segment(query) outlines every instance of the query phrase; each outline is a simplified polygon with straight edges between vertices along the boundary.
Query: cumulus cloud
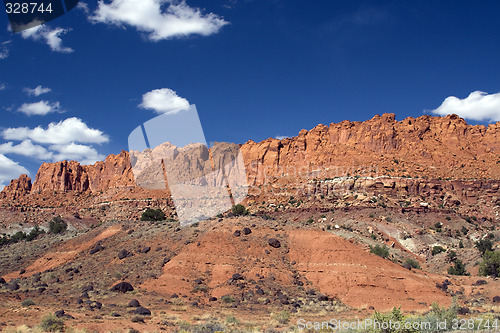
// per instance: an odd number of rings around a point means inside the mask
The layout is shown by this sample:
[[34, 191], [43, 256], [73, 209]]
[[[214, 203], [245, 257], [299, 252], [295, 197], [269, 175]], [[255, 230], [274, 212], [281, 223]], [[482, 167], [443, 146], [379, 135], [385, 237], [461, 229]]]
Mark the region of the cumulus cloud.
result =
[[29, 174], [28, 170], [14, 161], [1, 154], [0, 155], [0, 191], [9, 183], [11, 179], [18, 178], [22, 174]]
[[280, 135], [278, 135], [274, 137], [276, 138], [274, 139], [282, 140], [290, 137], [286, 136]]
[[51, 92], [51, 89], [47, 87], [43, 87], [40, 85], [36, 86], [38, 87], [32, 88], [24, 88], [23, 90], [30, 96], [35, 96], [35, 97]]
[[87, 14], [89, 13], [89, 8], [88, 4], [82, 1], [79, 1], [76, 7], [76, 8], [81, 10]]
[[176, 113], [183, 110], [187, 110], [190, 104], [187, 99], [178, 96], [176, 92], [168, 88], [164, 88], [151, 91], [147, 93], [142, 96], [142, 103], [138, 106], [145, 109], [150, 109], [160, 114], [167, 113], [171, 114]]
[[185, 1], [167, 0], [113, 0], [109, 3], [100, 0], [97, 8], [90, 20], [96, 23], [104, 23], [119, 26], [126, 24], [134, 27], [138, 30], [147, 33], [150, 40], [156, 41], [178, 37], [182, 37], [197, 34], [207, 36], [218, 32], [222, 26], [229, 23], [214, 13], [203, 14], [200, 9], [188, 6]]
[[0, 83], [0, 91], [7, 89], [6, 88], [6, 84], [4, 83]]
[[1, 132], [3, 138], [9, 140], [22, 141], [28, 139], [38, 143], [54, 144], [56, 145], [69, 144], [73, 142], [88, 143], [104, 143], [109, 141], [109, 138], [100, 130], [90, 128], [80, 119], [73, 117], [56, 123], [50, 123], [46, 129], [45, 129], [40, 126], [32, 129], [27, 127], [7, 128]]
[[437, 109], [431, 110], [432, 113], [443, 116], [450, 114], [456, 114], [463, 118], [478, 121], [485, 121], [492, 122], [500, 121], [500, 93], [493, 94], [489, 94], [485, 92], [478, 91], [474, 91], [466, 99], [461, 99], [454, 96], [447, 97]]
[[49, 151], [43, 147], [39, 145], [34, 145], [31, 140], [23, 140], [20, 144], [16, 145], [12, 142], [8, 142], [0, 145], [0, 154], [13, 154], [31, 157], [42, 160], [49, 160], [53, 158], [53, 154]]
[[1, 43], [0, 44], [0, 59], [4, 59], [8, 57], [9, 55], [9, 50], [8, 46], [10, 43], [10, 41], [5, 41]]
[[79, 162], [83, 164], [92, 164], [98, 161], [104, 160], [105, 156], [100, 154], [93, 148], [89, 146], [85, 145], [81, 145], [72, 143], [65, 145], [53, 145], [48, 148], [56, 152], [53, 157], [54, 161], [68, 160], [74, 160]]
[[50, 103], [44, 100], [39, 102], [33, 103], [24, 103], [16, 110], [30, 116], [33, 115], [46, 115], [50, 113], [57, 112], [61, 112], [60, 102]]
[[25, 39], [31, 39], [37, 41], [42, 41], [46, 43], [50, 47], [52, 51], [56, 52], [65, 53], [70, 53], [75, 51], [69, 47], [64, 47], [62, 44], [62, 40], [60, 36], [70, 31], [71, 29], [56, 28], [52, 29], [46, 25], [40, 25], [35, 27], [25, 30], [21, 32], [21, 36]]

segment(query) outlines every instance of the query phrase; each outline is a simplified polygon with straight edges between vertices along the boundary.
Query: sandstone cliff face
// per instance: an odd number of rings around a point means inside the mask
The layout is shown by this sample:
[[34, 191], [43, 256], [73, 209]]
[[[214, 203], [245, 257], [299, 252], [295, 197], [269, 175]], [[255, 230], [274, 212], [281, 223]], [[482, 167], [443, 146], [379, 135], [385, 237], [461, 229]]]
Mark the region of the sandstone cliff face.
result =
[[12, 200], [30, 193], [32, 188], [31, 178], [26, 175], [27, 174], [23, 174], [17, 179], [11, 180], [10, 184], [4, 188], [4, 189], [0, 194], [0, 199], [5, 199]]
[[396, 122], [394, 114], [384, 114], [363, 122], [344, 121], [330, 126], [319, 125], [309, 131], [303, 130], [295, 137], [282, 140], [268, 139], [258, 143], [251, 141], [245, 143], [242, 147], [250, 183], [255, 185], [267, 182], [275, 177], [309, 175], [305, 178], [323, 177], [330, 178], [346, 175], [373, 176], [379, 175], [462, 179], [479, 178], [489, 178], [498, 179], [500, 175], [500, 123], [492, 124], [487, 127], [469, 125], [462, 119], [455, 115], [440, 117], [423, 116], [418, 118], [408, 118]]
[[[344, 121], [327, 126], [319, 125], [309, 131], [303, 130], [295, 137], [281, 140], [268, 139], [258, 143], [250, 141], [241, 146], [250, 185], [259, 185], [283, 179], [290, 183], [301, 183], [315, 178], [328, 179], [344, 176], [358, 176], [365, 177], [386, 175], [391, 177], [471, 179], [500, 179], [500, 123], [483, 126], [471, 126], [456, 115], [441, 117], [424, 116], [396, 121], [394, 114], [384, 114], [363, 122]], [[71, 192], [97, 192], [120, 187], [135, 186], [135, 180], [128, 152], [123, 151], [117, 155], [110, 155], [102, 162], [98, 162], [93, 165], [83, 166], [74, 161], [41, 164], [32, 187], [28, 177], [24, 175], [3, 190], [1, 198], [14, 198], [30, 193]], [[180, 152], [174, 147], [169, 147], [175, 150], [171, 158], [175, 159]], [[208, 152], [203, 160], [208, 163]]]
[[49, 192], [66, 192], [70, 191], [83, 192], [90, 190], [92, 192], [102, 191], [115, 187], [132, 186], [135, 184], [128, 153], [123, 151], [118, 155], [109, 155], [104, 162], [98, 162], [93, 165], [82, 166], [77, 161], [65, 161], [53, 163], [43, 163], [37, 172], [36, 179], [33, 185], [32, 192], [36, 193]]

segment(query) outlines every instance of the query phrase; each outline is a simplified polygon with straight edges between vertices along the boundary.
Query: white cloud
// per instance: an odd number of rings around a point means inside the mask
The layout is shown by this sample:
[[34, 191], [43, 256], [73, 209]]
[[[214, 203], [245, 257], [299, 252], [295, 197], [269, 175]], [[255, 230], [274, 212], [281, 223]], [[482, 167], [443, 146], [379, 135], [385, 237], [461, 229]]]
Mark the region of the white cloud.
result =
[[21, 32], [21, 36], [25, 39], [32, 39], [36, 41], [44, 41], [50, 47], [52, 51], [56, 52], [65, 53], [70, 53], [74, 51], [71, 47], [64, 47], [62, 44], [62, 39], [59, 37], [72, 29], [54, 28], [55, 29], [50, 28], [46, 25], [40, 25], [35, 27], [25, 30]]
[[189, 7], [185, 1], [165, 0], [113, 0], [109, 3], [100, 0], [94, 15], [89, 19], [93, 22], [105, 23], [120, 26], [126, 24], [134, 27], [138, 30], [147, 33], [150, 40], [156, 41], [178, 37], [182, 37], [197, 34], [207, 36], [218, 32], [222, 26], [229, 23], [214, 13], [202, 14], [201, 9]]
[[0, 83], [0, 91], [7, 89], [6, 88], [6, 84], [4, 83]]
[[26, 139], [30, 139], [35, 142], [39, 143], [56, 144], [69, 144], [73, 142], [88, 143], [104, 143], [109, 141], [109, 138], [100, 130], [90, 128], [80, 119], [74, 117], [63, 120], [57, 123], [50, 123], [46, 129], [39, 126], [35, 128], [31, 129], [27, 127], [8, 128], [2, 131], [3, 138], [7, 140], [12, 140], [21, 141]]
[[53, 158], [54, 161], [69, 160], [74, 160], [79, 162], [83, 164], [92, 164], [98, 161], [104, 160], [105, 156], [100, 154], [93, 148], [89, 146], [76, 144], [72, 142], [72, 143], [65, 145], [53, 145], [48, 148], [56, 152]]
[[1, 43], [0, 44], [0, 59], [4, 59], [8, 57], [9, 55], [10, 49], [9, 51], [8, 45], [9, 45], [11, 41], [5, 41]]
[[0, 145], [0, 154], [15, 154], [24, 156], [31, 157], [42, 160], [50, 160], [53, 158], [53, 154], [43, 147], [39, 145], [33, 145], [32, 140], [23, 140], [19, 145], [14, 145], [13, 142], [8, 142]]
[[274, 139], [282, 140], [290, 137], [286, 136], [278, 135], [274, 137], [276, 138]]
[[16, 110], [30, 116], [33, 115], [46, 115], [50, 113], [57, 112], [61, 112], [60, 103], [58, 102], [52, 103], [52, 104], [47, 101], [44, 100], [39, 102], [33, 103], [24, 103]]
[[456, 114], [463, 118], [479, 121], [500, 121], [500, 93], [494, 94], [490, 94], [479, 91], [474, 91], [466, 99], [460, 99], [454, 96], [447, 97], [437, 109], [431, 111], [432, 113], [444, 116], [450, 114]]
[[76, 7], [76, 8], [81, 10], [87, 14], [89, 13], [89, 9], [88, 4], [82, 1], [79, 1]]
[[30, 88], [24, 88], [23, 90], [30, 96], [36, 96], [36, 97], [41, 95], [44, 94], [51, 92], [51, 89], [47, 87], [43, 87], [40, 85], [38, 85], [38, 86], [32, 89]]
[[0, 191], [9, 183], [11, 179], [14, 179], [18, 177], [22, 174], [28, 174], [29, 176], [29, 171], [25, 168], [14, 161], [1, 154], [0, 155]]
[[187, 110], [190, 104], [187, 99], [178, 96], [176, 92], [170, 89], [166, 88], [162, 88], [151, 91], [143, 95], [143, 100], [139, 107], [146, 109], [150, 109], [160, 114], [167, 113], [176, 113], [183, 110]]

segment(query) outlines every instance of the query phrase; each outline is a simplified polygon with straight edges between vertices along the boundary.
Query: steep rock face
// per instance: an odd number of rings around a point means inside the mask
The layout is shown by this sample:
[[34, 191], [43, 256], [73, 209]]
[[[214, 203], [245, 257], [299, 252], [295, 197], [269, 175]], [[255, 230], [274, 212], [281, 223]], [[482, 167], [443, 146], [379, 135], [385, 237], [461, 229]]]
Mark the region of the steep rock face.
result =
[[396, 122], [394, 114], [384, 114], [363, 122], [343, 121], [337, 124], [333, 123], [329, 126], [319, 125], [309, 131], [302, 130], [297, 137], [280, 140], [270, 138], [259, 143], [248, 141], [242, 147], [250, 183], [254, 185], [266, 183], [276, 177], [307, 178], [321, 177], [330, 178], [346, 175], [372, 176], [379, 175], [462, 179], [477, 178], [498, 178], [500, 174], [500, 123], [492, 124], [487, 127], [469, 125], [462, 119], [455, 115], [440, 117], [423, 116], [418, 118], [408, 118]]
[[80, 192], [84, 192], [88, 190], [94, 192], [116, 187], [131, 186], [135, 184], [129, 157], [128, 152], [123, 151], [118, 155], [110, 155], [102, 162], [98, 162], [93, 165], [87, 165], [83, 166], [75, 161], [65, 161], [53, 163], [43, 163], [37, 172], [36, 179], [33, 185], [32, 192], [38, 193], [51, 191], [64, 192], [73, 191]]
[[17, 179], [11, 180], [10, 184], [4, 188], [4, 189], [0, 194], [0, 199], [8, 199], [12, 200], [30, 193], [32, 187], [31, 178], [26, 175], [27, 174], [23, 174]]

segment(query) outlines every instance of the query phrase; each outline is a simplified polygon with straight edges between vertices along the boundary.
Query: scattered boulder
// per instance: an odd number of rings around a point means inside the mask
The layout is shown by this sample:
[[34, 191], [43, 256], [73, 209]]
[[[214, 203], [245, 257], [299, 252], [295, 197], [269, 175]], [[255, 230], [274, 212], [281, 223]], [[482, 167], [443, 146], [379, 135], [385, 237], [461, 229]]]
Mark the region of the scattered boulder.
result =
[[134, 290], [133, 286], [130, 283], [126, 282], [120, 282], [112, 287], [111, 290], [112, 291], [120, 292], [123, 293]]
[[15, 291], [19, 289], [20, 287], [18, 283], [16, 282], [18, 281], [14, 281], [10, 282], [7, 286], [7, 290], [8, 289], [11, 291]]
[[74, 317], [68, 314], [66, 314], [64, 310], [58, 310], [60, 311], [55, 311], [54, 313], [56, 317], [60, 318], [75, 319]]
[[217, 297], [210, 297], [209, 300], [211, 302], [217, 301]]
[[233, 273], [232, 279], [236, 281], [237, 280], [243, 280], [244, 278], [241, 274], [237, 273], [235, 273], [234, 275]]
[[6, 284], [6, 282], [4, 278], [2, 277], [0, 277], [0, 285], [2, 285]]
[[93, 291], [94, 289], [93, 285], [89, 284], [91, 285], [87, 285], [82, 288], [82, 292], [84, 292]]
[[495, 303], [500, 303], [500, 296], [494, 296], [492, 300], [494, 304]]
[[251, 234], [252, 232], [250, 228], [246, 227], [243, 229], [243, 234], [246, 235]]
[[97, 244], [95, 245], [90, 249], [89, 254], [93, 255], [94, 254], [105, 249], [104, 248], [101, 244]]
[[134, 299], [130, 301], [128, 305], [128, 307], [139, 307], [140, 305], [139, 301], [135, 299]]
[[133, 313], [138, 315], [147, 316], [151, 315], [151, 311], [148, 309], [141, 306], [138, 306], [133, 312]]
[[274, 238], [270, 238], [268, 241], [268, 243], [271, 247], [275, 248], [279, 248], [281, 247], [281, 243], [279, 242], [280, 241]]
[[465, 315], [469, 313], [470, 313], [470, 312], [469, 308], [465, 307], [460, 307], [458, 310], [458, 314], [461, 315]]
[[328, 296], [321, 294], [319, 295], [318, 296], [318, 301], [328, 301]]
[[236, 237], [240, 237], [241, 235], [241, 231], [240, 230], [236, 230], [235, 232], [234, 230], [233, 236]]
[[125, 249], [124, 249], [120, 251], [119, 250], [118, 257], [121, 260], [132, 255], [133, 254]]
[[148, 253], [151, 249], [151, 247], [147, 246], [144, 247], [140, 249], [140, 253]]
[[485, 280], [478, 280], [474, 283], [472, 284], [475, 286], [479, 286], [487, 284], [487, 281]]

